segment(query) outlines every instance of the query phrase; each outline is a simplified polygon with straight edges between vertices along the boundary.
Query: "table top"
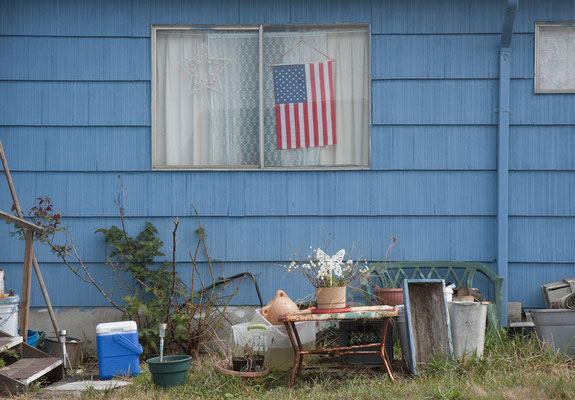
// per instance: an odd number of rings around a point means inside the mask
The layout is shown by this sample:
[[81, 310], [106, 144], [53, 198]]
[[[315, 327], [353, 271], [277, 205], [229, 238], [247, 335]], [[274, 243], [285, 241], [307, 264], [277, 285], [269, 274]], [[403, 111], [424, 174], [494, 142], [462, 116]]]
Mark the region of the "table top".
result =
[[397, 316], [397, 309], [394, 307], [381, 305], [383, 306], [374, 306], [352, 307], [349, 311], [345, 312], [333, 313], [313, 314], [310, 309], [300, 311], [293, 313], [282, 315], [277, 319], [281, 322], [321, 321], [324, 320], [347, 320], [370, 319], [380, 319]]

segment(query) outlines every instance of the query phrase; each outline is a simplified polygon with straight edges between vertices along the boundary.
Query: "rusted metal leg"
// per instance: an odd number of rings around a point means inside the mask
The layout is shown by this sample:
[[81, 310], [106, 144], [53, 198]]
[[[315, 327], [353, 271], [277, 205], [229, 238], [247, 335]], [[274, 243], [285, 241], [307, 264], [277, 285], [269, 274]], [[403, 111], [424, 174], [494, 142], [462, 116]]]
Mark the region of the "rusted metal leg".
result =
[[298, 347], [298, 352], [300, 355], [298, 363], [297, 375], [301, 374], [302, 367], [303, 363], [303, 355], [302, 350], [303, 352], [303, 346], [300, 339], [295, 322], [291, 322], [292, 331], [295, 337]]
[[300, 357], [299, 351], [299, 347], [296, 342], [293, 335], [292, 330], [290, 323], [286, 321], [284, 324], [294, 352], [294, 362], [290, 382], [290, 389], [294, 387], [296, 374], [298, 370], [299, 363]]
[[382, 359], [382, 362], [387, 373], [392, 383], [395, 381], [393, 375], [391, 367], [391, 363], [387, 353], [385, 349], [385, 344], [388, 326], [389, 321], [389, 317], [384, 319], [382, 325], [381, 342], [379, 352], [380, 350], [380, 355]]

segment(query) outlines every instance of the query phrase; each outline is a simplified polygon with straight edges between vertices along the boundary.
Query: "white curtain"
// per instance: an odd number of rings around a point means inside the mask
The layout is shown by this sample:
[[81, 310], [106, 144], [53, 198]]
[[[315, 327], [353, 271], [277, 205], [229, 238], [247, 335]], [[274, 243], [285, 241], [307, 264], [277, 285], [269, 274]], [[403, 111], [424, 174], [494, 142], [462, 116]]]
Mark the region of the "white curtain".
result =
[[[255, 165], [259, 164], [258, 121], [258, 33], [216, 33], [169, 32], [157, 34], [157, 85], [156, 164], [162, 166], [230, 166]], [[210, 59], [226, 65], [218, 75], [221, 86], [210, 88], [202, 84], [194, 87], [189, 64], [196, 62], [204, 50]], [[198, 71], [200, 77], [207, 78], [210, 66], [202, 62]]]
[[[321, 52], [334, 59], [334, 90], [335, 96], [337, 144], [331, 146], [286, 150], [278, 150], [276, 146], [275, 121], [272, 72], [270, 67], [266, 72], [265, 131], [265, 165], [280, 167], [365, 166], [369, 166], [369, 43], [367, 30], [328, 30], [330, 31], [268, 33], [264, 38], [266, 64], [274, 62], [283, 54], [289, 51], [277, 64], [287, 64], [326, 61]], [[302, 40], [306, 42], [294, 48], [296, 44]]]
[[[264, 166], [271, 167], [369, 166], [369, 43], [367, 30], [334, 30], [303, 32], [264, 32]], [[257, 32], [237, 32], [159, 31], [156, 42], [156, 121], [155, 161], [157, 166], [234, 167], [259, 166], [259, 53]], [[277, 150], [272, 69], [266, 67], [302, 39], [334, 60], [334, 80], [337, 144], [318, 148], [287, 150]], [[203, 87], [196, 90], [190, 84], [189, 64], [196, 60], [205, 48], [209, 57], [226, 63], [219, 75], [221, 91]], [[301, 44], [278, 63], [302, 63], [326, 60], [322, 55], [309, 46]], [[199, 75], [207, 74], [205, 63]]]

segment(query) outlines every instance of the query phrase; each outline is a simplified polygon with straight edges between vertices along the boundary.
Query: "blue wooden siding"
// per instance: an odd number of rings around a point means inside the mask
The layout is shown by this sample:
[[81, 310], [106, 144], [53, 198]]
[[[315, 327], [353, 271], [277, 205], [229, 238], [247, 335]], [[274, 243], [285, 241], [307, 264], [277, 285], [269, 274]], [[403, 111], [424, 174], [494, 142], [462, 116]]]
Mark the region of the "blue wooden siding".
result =
[[[164, 242], [169, 243], [170, 217], [181, 216], [179, 257], [182, 276], [189, 276], [191, 266], [187, 252], [196, 241], [192, 202], [203, 216], [212, 256], [226, 276], [249, 269], [260, 274], [264, 299], [281, 287], [294, 297], [302, 297], [311, 292], [309, 285], [283, 274], [277, 264], [286, 263], [294, 253], [304, 255], [310, 245], [336, 250], [353, 246], [353, 258], [382, 259], [391, 234], [399, 238], [391, 258], [398, 260], [457, 260], [486, 262], [496, 269], [496, 145], [498, 49], [504, 6], [501, 0], [412, 0], [310, 1], [220, 0], [216, 1], [158, 0], [133, 1], [9, 0], [0, 2], [0, 133], [23, 208], [28, 209], [38, 196], [50, 196], [70, 227], [81, 253], [105, 288], [113, 289], [109, 270], [104, 264], [107, 249], [96, 229], [118, 223], [115, 199], [123, 181], [128, 199], [126, 212], [128, 225], [134, 233], [149, 220], [156, 225]], [[371, 171], [237, 171], [151, 171], [150, 55], [150, 24], [260, 24], [333, 23], [364, 22], [372, 24], [372, 94]], [[575, 20], [575, 2], [568, 0], [546, 1], [520, 0], [512, 47], [510, 190], [509, 300], [542, 307], [539, 284], [575, 274], [575, 156], [575, 95], [533, 95], [534, 22], [542, 20]], [[36, 249], [55, 306], [97, 306], [106, 304], [98, 293], [75, 278], [44, 249]], [[22, 244], [12, 239], [1, 239], [0, 266], [7, 271], [7, 286], [20, 291]], [[256, 304], [256, 297], [251, 285], [244, 283], [237, 303]], [[6, 188], [0, 190], [0, 209], [9, 210], [12, 201]], [[8, 238], [10, 227], [0, 224], [0, 238]], [[32, 305], [41, 306], [43, 301], [35, 292]]]

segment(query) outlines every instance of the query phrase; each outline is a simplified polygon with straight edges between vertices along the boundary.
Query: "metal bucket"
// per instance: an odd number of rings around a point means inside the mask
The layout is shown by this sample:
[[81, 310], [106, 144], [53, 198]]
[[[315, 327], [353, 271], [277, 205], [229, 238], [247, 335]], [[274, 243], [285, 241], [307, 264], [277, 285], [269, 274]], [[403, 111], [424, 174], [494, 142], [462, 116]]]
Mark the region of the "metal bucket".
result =
[[[73, 369], [77, 368], [80, 363], [81, 347], [81, 342], [79, 339], [72, 337], [66, 337], [66, 350], [69, 362], [66, 366]], [[53, 338], [45, 338], [44, 343], [44, 351], [47, 353], [59, 358], [62, 358], [62, 348], [60, 343], [57, 338], [51, 337]]]

